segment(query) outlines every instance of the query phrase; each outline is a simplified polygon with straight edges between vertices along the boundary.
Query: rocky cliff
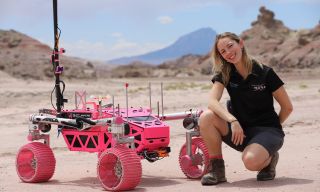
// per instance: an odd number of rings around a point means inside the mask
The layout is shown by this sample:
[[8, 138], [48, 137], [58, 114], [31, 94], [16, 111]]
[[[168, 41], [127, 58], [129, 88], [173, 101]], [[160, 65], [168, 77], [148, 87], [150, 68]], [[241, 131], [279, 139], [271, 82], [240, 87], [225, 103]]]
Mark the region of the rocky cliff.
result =
[[[52, 65], [50, 60], [52, 51], [52, 48], [44, 44], [21, 33], [17, 32], [13, 30], [8, 31], [0, 30], [0, 70], [5, 72], [14, 77], [26, 79], [47, 79], [53, 77]], [[82, 59], [64, 56], [60, 58], [61, 63], [64, 68], [63, 76], [67, 78], [96, 78], [96, 73], [93, 64], [89, 62]]]
[[260, 11], [256, 21], [252, 22], [252, 27], [241, 34], [241, 36], [244, 40], [250, 54], [259, 60], [281, 71], [289, 71], [292, 69], [311, 69], [320, 67], [320, 26], [319, 22], [313, 29], [308, 29], [292, 30], [285, 26], [282, 21], [274, 19], [274, 13], [262, 6], [259, 11]]

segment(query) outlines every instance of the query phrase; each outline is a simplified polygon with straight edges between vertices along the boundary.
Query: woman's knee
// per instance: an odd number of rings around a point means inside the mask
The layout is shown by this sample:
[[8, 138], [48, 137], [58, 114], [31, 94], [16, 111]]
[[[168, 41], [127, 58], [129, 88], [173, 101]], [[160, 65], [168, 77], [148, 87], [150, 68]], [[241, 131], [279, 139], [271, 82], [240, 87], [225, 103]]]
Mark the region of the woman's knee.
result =
[[200, 116], [199, 120], [200, 132], [202, 132], [213, 128], [217, 129], [219, 133], [225, 135], [227, 131], [227, 125], [223, 123], [223, 120], [217, 115], [212, 111], [210, 110], [205, 110]]
[[213, 119], [214, 114], [211, 110], [207, 110], [203, 112], [202, 112], [199, 118], [200, 119], [200, 123], [204, 123], [210, 121], [214, 120]]
[[243, 162], [245, 166], [248, 170], [254, 171], [258, 171], [262, 169], [265, 165], [265, 162], [269, 159], [269, 155], [267, 150], [262, 146], [260, 144], [254, 143], [249, 145], [248, 145], [243, 152], [242, 157]]
[[260, 161], [259, 163], [259, 158], [258, 158], [252, 153], [245, 153], [247, 154], [243, 154], [242, 159], [243, 162], [246, 168], [251, 171], [259, 171], [261, 168], [262, 163]]
[[205, 111], [200, 115], [199, 120], [200, 132], [205, 132], [211, 130], [213, 127], [214, 129], [214, 118], [215, 114], [210, 110], [207, 110]]
[[219, 117], [212, 111], [211, 110], [207, 110], [203, 112], [200, 116], [200, 125], [201, 123], [206, 124], [208, 123], [213, 124], [217, 121]]

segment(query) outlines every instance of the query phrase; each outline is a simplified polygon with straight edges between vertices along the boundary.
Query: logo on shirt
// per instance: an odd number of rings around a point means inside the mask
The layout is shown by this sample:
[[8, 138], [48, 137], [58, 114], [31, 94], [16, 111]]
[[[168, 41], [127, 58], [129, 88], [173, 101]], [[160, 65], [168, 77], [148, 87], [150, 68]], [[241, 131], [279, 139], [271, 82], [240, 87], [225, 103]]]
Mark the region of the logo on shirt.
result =
[[266, 85], [264, 84], [255, 84], [257, 85], [254, 84], [250, 86], [252, 86], [253, 91], [264, 91], [266, 89]]
[[239, 85], [235, 83], [230, 82], [230, 87], [233, 88], [237, 88]]

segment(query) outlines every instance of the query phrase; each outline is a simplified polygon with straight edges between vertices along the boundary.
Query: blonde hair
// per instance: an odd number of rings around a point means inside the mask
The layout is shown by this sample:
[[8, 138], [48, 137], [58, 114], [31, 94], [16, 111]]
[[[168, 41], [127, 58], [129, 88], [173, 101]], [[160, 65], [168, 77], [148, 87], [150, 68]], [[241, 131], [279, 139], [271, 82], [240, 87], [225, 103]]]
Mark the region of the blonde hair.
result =
[[[218, 50], [217, 45], [219, 40], [226, 37], [237, 42], [238, 43], [240, 43], [240, 37], [233, 33], [229, 32], [225, 32], [216, 36], [216, 38], [212, 53], [214, 59], [213, 66], [213, 74], [215, 75], [221, 73], [222, 75], [222, 79], [225, 86], [228, 84], [230, 77], [231, 66], [232, 64], [228, 62], [223, 58]], [[253, 63], [251, 58], [247, 53], [247, 52], [244, 46], [242, 49], [242, 61], [244, 65], [244, 66], [248, 73], [246, 74], [250, 74], [252, 71], [252, 67]]]

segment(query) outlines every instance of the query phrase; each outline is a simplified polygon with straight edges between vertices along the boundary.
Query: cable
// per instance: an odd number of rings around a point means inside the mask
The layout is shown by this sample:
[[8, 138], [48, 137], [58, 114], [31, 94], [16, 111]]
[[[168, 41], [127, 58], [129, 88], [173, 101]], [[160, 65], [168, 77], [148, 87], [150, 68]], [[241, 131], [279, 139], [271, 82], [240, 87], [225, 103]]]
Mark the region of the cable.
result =
[[[59, 41], [61, 34], [61, 29], [58, 27], [57, 26], [58, 34], [56, 35], [56, 39], [55, 46], [52, 52], [52, 58], [51, 56], [52, 62], [52, 71], [54, 74], [55, 75], [57, 65], [56, 67], [55, 55], [60, 54], [59, 52], [57, 53], [55, 49], [56, 48], [58, 47]], [[65, 89], [65, 84], [61, 79], [59, 82], [59, 86], [61, 82], [63, 86], [61, 93], [57, 93], [60, 94], [55, 96], [57, 97], [61, 97], [62, 101], [62, 104], [61, 109], [63, 109], [63, 96]], [[56, 85], [55, 85], [51, 93], [50, 98], [51, 104], [54, 110], [58, 110], [57, 109], [53, 103], [53, 94], [56, 89]], [[57, 104], [60, 105], [60, 103]]]
[[54, 110], [57, 110], [53, 103], [53, 94], [55, 90], [55, 85], [53, 89], [54, 90], [52, 90], [50, 98], [51, 102], [51, 104]]

